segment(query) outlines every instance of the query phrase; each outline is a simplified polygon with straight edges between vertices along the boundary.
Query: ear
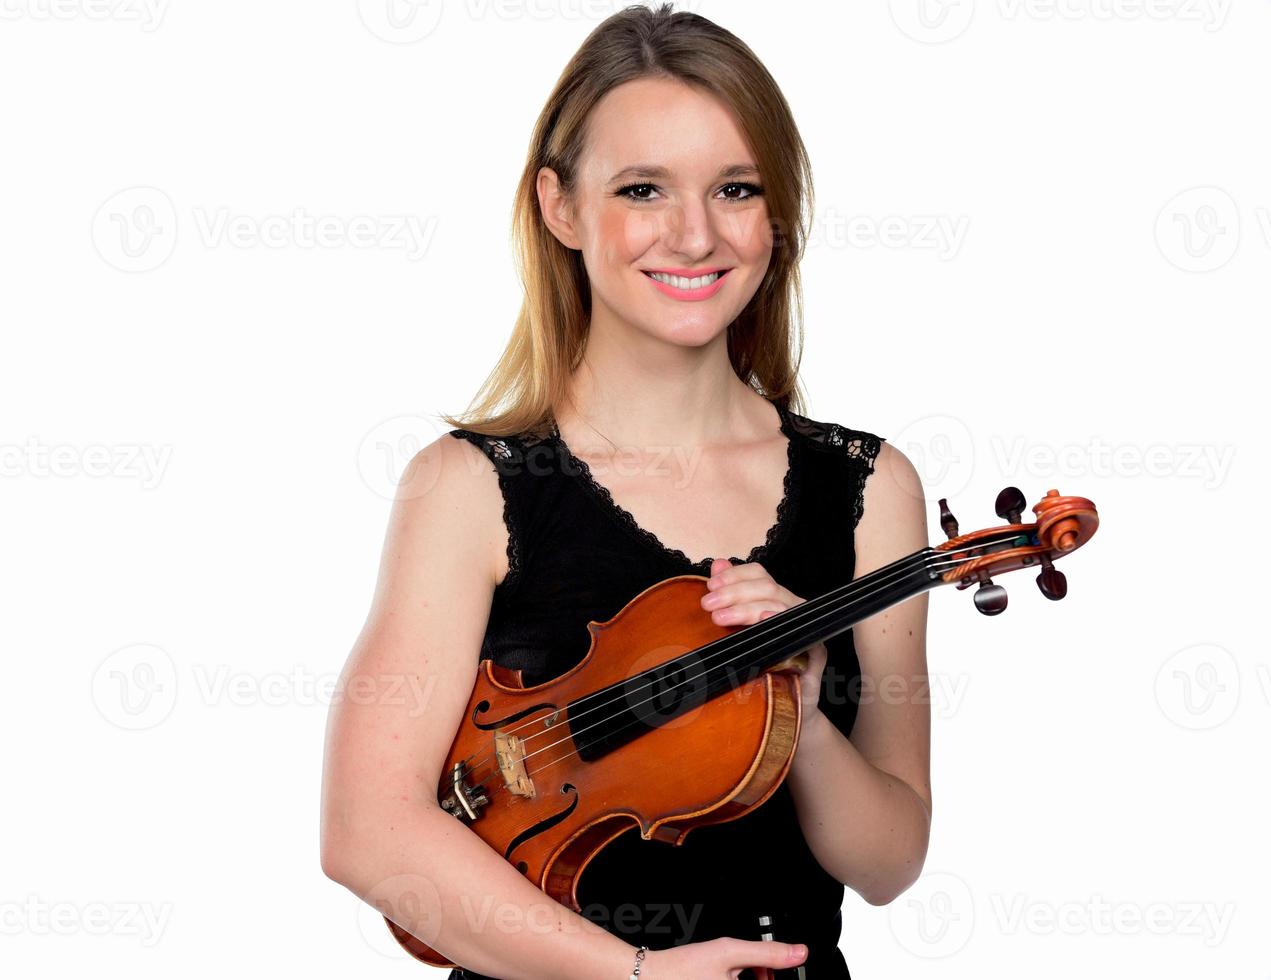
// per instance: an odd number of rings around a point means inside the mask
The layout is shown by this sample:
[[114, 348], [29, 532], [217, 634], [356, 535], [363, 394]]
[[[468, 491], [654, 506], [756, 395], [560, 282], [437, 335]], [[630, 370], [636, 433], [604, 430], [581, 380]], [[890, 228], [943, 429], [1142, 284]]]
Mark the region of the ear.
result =
[[575, 230], [572, 203], [561, 187], [558, 175], [552, 168], [544, 166], [540, 170], [537, 176], [536, 189], [542, 215], [547, 226], [554, 236], [568, 248], [576, 250], [580, 249], [580, 237]]

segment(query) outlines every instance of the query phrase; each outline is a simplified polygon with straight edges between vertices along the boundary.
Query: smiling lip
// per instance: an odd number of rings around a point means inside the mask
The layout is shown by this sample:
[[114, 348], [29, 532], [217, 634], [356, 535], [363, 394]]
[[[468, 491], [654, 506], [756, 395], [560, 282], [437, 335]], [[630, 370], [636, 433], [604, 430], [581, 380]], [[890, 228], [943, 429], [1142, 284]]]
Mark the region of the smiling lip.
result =
[[[678, 300], [687, 301], [698, 301], [708, 299], [720, 290], [724, 284], [730, 271], [729, 267], [700, 270], [692, 270], [677, 268], [642, 270], [649, 282], [666, 295]], [[654, 272], [686, 277], [691, 279], [717, 272], [721, 274], [713, 282], [696, 289], [681, 289], [653, 278]]]
[[714, 273], [727, 271], [726, 267], [707, 268], [698, 270], [674, 267], [641, 270], [647, 273], [659, 273], [679, 276], [687, 278], [696, 278]]

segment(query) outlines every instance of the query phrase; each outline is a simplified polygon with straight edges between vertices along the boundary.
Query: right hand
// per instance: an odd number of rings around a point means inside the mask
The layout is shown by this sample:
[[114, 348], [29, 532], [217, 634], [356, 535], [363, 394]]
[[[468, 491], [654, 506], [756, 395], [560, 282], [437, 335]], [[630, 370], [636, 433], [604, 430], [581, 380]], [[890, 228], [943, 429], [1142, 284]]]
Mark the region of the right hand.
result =
[[737, 980], [742, 970], [748, 968], [754, 969], [760, 980], [770, 980], [769, 969], [791, 969], [803, 963], [806, 958], [806, 947], [796, 954], [797, 945], [776, 941], [752, 941], [726, 937], [708, 941], [688, 944], [663, 950], [648, 950], [641, 965], [640, 980]]

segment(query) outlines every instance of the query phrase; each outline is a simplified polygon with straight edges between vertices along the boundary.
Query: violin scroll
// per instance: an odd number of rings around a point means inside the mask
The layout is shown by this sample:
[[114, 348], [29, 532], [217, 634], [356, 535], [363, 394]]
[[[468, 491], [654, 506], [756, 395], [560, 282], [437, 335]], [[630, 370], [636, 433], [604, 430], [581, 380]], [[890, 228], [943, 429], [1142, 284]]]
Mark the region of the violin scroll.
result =
[[939, 500], [941, 526], [949, 540], [936, 547], [943, 559], [940, 574], [944, 581], [964, 589], [978, 582], [974, 599], [976, 607], [984, 615], [998, 615], [1007, 607], [1007, 592], [992, 580], [992, 574], [1039, 566], [1041, 570], [1034, 581], [1047, 599], [1058, 600], [1067, 595], [1067, 577], [1053, 566], [1054, 559], [1072, 552], [1089, 540], [1098, 528], [1099, 520], [1094, 504], [1086, 498], [1060, 495], [1058, 490], [1052, 488], [1032, 509], [1037, 518], [1035, 523], [1024, 523], [1021, 518], [1026, 499], [1019, 489], [1013, 486], [1002, 489], [995, 500], [995, 512], [1008, 524], [963, 535], [958, 534], [958, 522], [949, 510], [946, 497]]

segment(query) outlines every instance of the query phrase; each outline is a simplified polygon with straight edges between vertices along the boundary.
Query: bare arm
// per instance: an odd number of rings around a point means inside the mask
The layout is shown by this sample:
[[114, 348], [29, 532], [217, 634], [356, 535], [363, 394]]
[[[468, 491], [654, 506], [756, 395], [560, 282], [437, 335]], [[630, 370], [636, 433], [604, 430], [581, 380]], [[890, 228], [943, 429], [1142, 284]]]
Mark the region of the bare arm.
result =
[[464, 825], [436, 805], [440, 773], [473, 687], [493, 590], [507, 570], [502, 500], [492, 464], [475, 446], [445, 434], [415, 457], [402, 479], [393, 508], [371, 611], [345, 666], [328, 721], [322, 791], [321, 862], [324, 872], [445, 956], [483, 974], [513, 980], [623, 978], [630, 974], [636, 948], [549, 898]]
[[[861, 666], [862, 686], [858, 715], [849, 741], [821, 713], [813, 712], [800, 737], [789, 778], [801, 826], [812, 852], [826, 870], [873, 905], [886, 905], [911, 885], [920, 875], [928, 847], [932, 804], [929, 763], [930, 721], [926, 651], [927, 593], [862, 620], [852, 631]], [[927, 545], [925, 501], [918, 475], [904, 454], [884, 442], [865, 486], [862, 518], [856, 530], [857, 578]]]

